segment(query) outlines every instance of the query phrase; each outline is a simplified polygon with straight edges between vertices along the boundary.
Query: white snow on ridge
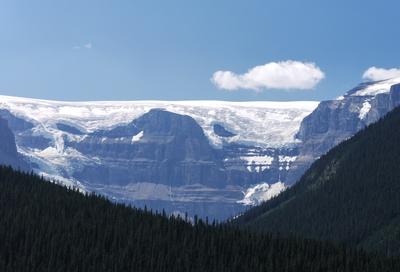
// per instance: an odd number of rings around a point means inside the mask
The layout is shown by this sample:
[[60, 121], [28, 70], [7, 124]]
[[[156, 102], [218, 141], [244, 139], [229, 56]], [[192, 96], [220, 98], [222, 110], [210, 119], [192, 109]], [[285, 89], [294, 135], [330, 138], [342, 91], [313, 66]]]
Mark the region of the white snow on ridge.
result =
[[[56, 128], [56, 123], [61, 122], [72, 124], [85, 132], [90, 132], [100, 129], [105, 129], [128, 123], [154, 108], [162, 108], [168, 111], [193, 117], [203, 129], [212, 144], [218, 147], [225, 141], [254, 145], [264, 147], [278, 147], [296, 143], [295, 136], [304, 117], [309, 114], [318, 106], [319, 102], [309, 101], [283, 102], [272, 102], [266, 101], [252, 102], [202, 101], [106, 101], [84, 102], [66, 102], [34, 99], [5, 96], [0, 96], [0, 109], [6, 109], [15, 115], [33, 122], [40, 134], [52, 135], [55, 144], [61, 144], [60, 137], [63, 133]], [[227, 139], [222, 139], [213, 132], [213, 125], [217, 122], [222, 124], [230, 131], [238, 135]]]
[[381, 93], [388, 93], [390, 90], [391, 86], [400, 83], [400, 77], [395, 77], [397, 78], [393, 78], [376, 82], [372, 83], [373, 84], [365, 85], [367, 86], [350, 95], [353, 96], [374, 96]]

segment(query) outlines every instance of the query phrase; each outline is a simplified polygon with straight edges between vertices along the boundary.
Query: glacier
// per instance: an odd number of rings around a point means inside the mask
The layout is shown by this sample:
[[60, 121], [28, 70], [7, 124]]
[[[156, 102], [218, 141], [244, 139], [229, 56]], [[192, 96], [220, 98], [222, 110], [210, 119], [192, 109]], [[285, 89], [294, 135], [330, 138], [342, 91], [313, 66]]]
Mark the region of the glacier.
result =
[[303, 118], [313, 111], [317, 107], [319, 102], [313, 101], [278, 102], [265, 101], [247, 102], [205, 101], [103, 101], [81, 102], [65, 102], [5, 96], [0, 96], [0, 108], [6, 109], [16, 116], [32, 121], [37, 125], [38, 133], [42, 133], [59, 131], [55, 125], [60, 122], [71, 125], [87, 133], [97, 130], [111, 128], [121, 124], [125, 124], [137, 118], [152, 109], [164, 109], [168, 111], [193, 117], [203, 129], [212, 144], [220, 148], [224, 141], [213, 132], [213, 125], [219, 123], [237, 135], [228, 141], [265, 147], [274, 147], [296, 143], [295, 135]]

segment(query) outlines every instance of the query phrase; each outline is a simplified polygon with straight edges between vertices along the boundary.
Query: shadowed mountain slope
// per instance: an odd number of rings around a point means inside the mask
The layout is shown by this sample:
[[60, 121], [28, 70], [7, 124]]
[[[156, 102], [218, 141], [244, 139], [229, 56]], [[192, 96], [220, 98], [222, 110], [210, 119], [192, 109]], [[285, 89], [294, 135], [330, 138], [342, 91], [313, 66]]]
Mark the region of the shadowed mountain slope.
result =
[[343, 241], [348, 244], [363, 247], [369, 250], [378, 250], [386, 254], [396, 255], [400, 254], [400, 131], [400, 108], [396, 108], [381, 120], [364, 129], [348, 140], [340, 144], [321, 157], [307, 170], [298, 183], [277, 197], [247, 212], [234, 222], [261, 230], [276, 232], [288, 235], [298, 235], [311, 238]]

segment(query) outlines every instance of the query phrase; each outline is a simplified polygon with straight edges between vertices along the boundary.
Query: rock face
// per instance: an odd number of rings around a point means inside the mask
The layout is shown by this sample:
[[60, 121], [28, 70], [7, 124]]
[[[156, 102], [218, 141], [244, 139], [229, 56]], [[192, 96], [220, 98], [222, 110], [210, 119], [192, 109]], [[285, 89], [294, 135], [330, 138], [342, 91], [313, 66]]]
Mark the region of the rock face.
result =
[[212, 148], [202, 129], [193, 118], [158, 109], [152, 109], [141, 117], [126, 125], [107, 130], [93, 132], [79, 142], [68, 142], [66, 145], [74, 148], [83, 154], [100, 158], [102, 163], [84, 166], [83, 169], [73, 174], [76, 179], [105, 184], [116, 184], [124, 186], [130, 183], [146, 182], [172, 186], [180, 186], [198, 184], [221, 188], [227, 186], [222, 169], [223, 165], [216, 150]]
[[0, 96], [0, 116], [7, 120], [16, 140], [18, 149], [29, 162], [35, 172], [57, 180], [68, 186], [75, 186], [85, 191], [94, 191], [121, 202], [157, 209], [163, 209], [171, 213], [182, 213], [220, 219], [224, 219], [245, 209], [245, 205], [253, 205], [269, 198], [297, 181], [312, 162], [335, 145], [369, 124], [375, 121], [399, 104], [400, 98], [399, 79], [362, 84], [336, 100], [317, 102], [247, 102], [197, 101], [163, 102], [159, 101], [107, 102], [61, 102]]
[[84, 184], [87, 189], [105, 192], [118, 200], [126, 199], [138, 206], [148, 206], [159, 209], [165, 209], [170, 212], [187, 212], [191, 215], [198, 214], [222, 219], [242, 210], [243, 206], [241, 200], [245, 189], [264, 180], [278, 180], [282, 171], [282, 179], [286, 178], [282, 167], [289, 168], [290, 162], [285, 160], [292, 158], [296, 155], [297, 149], [283, 148], [268, 149], [251, 146], [232, 144], [228, 144], [219, 149], [211, 145], [203, 130], [191, 116], [177, 114], [160, 109], [153, 109], [128, 124], [118, 126], [109, 130], [97, 130], [78, 140], [64, 138], [64, 144], [67, 148], [71, 148], [88, 157], [96, 158], [96, 163], [86, 163], [72, 173], [72, 177]]
[[18, 153], [15, 141], [15, 138], [13, 133], [8, 126], [8, 121], [0, 117], [0, 165], [7, 165], [11, 166], [16, 169], [27, 170], [27, 165], [22, 159]]
[[302, 143], [299, 149], [299, 156], [297, 162], [298, 169], [304, 169], [303, 171], [293, 172], [288, 182], [295, 182], [314, 160], [344, 140], [352, 136], [361, 129], [378, 120], [396, 107], [400, 105], [400, 84], [391, 85], [386, 93], [385, 90], [386, 86], [382, 86], [379, 93], [361, 91], [371, 86], [383, 84], [379, 83], [362, 84], [351, 90], [342, 97], [336, 100], [324, 101], [308, 116], [302, 122], [297, 137]]
[[233, 133], [225, 129], [222, 125], [218, 124], [214, 124], [213, 129], [215, 134], [221, 137], [232, 137], [236, 135], [236, 134]]

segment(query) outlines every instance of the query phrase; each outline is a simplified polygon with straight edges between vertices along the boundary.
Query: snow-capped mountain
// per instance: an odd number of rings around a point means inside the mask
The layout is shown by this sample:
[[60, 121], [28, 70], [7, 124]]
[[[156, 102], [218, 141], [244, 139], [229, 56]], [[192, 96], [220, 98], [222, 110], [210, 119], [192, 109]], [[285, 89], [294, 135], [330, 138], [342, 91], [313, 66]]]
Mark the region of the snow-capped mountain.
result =
[[8, 120], [9, 126], [15, 135], [18, 150], [26, 159], [37, 173], [56, 179], [67, 185], [73, 185], [84, 191], [94, 191], [105, 195], [115, 200], [175, 213], [180, 212], [223, 219], [243, 209], [243, 205], [256, 204], [275, 195], [296, 181], [310, 163], [334, 145], [380, 117], [399, 103], [399, 88], [390, 86], [400, 82], [400, 78], [385, 81], [362, 84], [336, 100], [319, 102], [248, 102], [192, 101], [64, 102], [0, 96], [0, 116]]
[[297, 148], [299, 141], [295, 136], [303, 119], [317, 107], [318, 102], [245, 102], [197, 101], [166, 102], [158, 101], [110, 102], [62, 102], [0, 96], [0, 114], [7, 118], [15, 134], [19, 152], [29, 160], [36, 172], [88, 191], [94, 191], [105, 194], [117, 200], [173, 211], [178, 210], [221, 218], [231, 215], [242, 206], [238, 203], [250, 186], [264, 182], [273, 183], [285, 178], [298, 153]]

